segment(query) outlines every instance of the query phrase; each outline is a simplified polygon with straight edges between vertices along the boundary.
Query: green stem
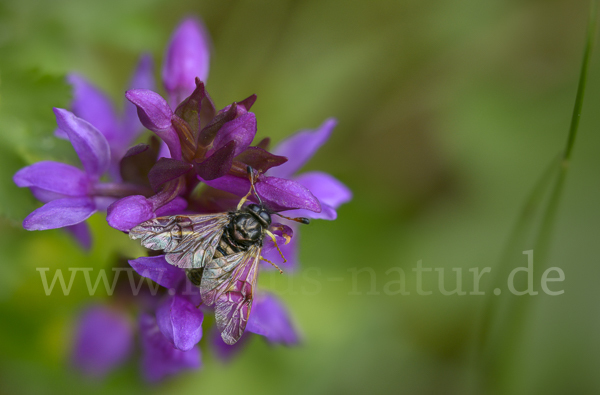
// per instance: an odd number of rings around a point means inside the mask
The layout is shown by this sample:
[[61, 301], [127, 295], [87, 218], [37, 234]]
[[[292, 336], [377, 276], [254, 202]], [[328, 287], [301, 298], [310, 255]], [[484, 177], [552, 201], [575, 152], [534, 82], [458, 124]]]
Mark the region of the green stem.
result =
[[[590, 59], [596, 30], [597, 8], [597, 0], [592, 0], [583, 58], [573, 112], [566, 145], [558, 165], [554, 162], [550, 168], [537, 183], [518, 218], [499, 265], [499, 269], [494, 278], [494, 285], [498, 285], [509, 266], [510, 258], [532, 227], [536, 211], [540, 210], [551, 176], [558, 173], [547, 201], [547, 205], [541, 217], [541, 223], [534, 240], [534, 248], [537, 274], [543, 269], [547, 261], [559, 206], [563, 193], [573, 148], [576, 139], [580, 121]], [[524, 314], [530, 301], [529, 297], [519, 298], [519, 304], [514, 297], [508, 300], [508, 317], [493, 344], [490, 338], [491, 322], [498, 303], [493, 296], [488, 296], [483, 309], [478, 341], [479, 366], [483, 369], [483, 385], [489, 389], [490, 379], [498, 368], [505, 364], [519, 344], [521, 328], [525, 320]]]
[[587, 79], [588, 69], [590, 57], [592, 50], [596, 31], [597, 9], [597, 0], [592, 0], [591, 6], [586, 42], [576, 97], [575, 103], [572, 116], [569, 133], [563, 157], [566, 161], [570, 160], [573, 147], [575, 142], [580, 120], [583, 101]]

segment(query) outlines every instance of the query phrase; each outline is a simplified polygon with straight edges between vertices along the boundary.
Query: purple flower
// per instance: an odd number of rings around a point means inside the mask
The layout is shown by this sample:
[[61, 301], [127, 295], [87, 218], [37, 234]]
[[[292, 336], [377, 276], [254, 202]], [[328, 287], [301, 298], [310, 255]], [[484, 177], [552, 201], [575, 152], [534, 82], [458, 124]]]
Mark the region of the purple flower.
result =
[[[145, 292], [135, 298], [123, 293], [124, 288], [120, 288], [119, 308], [99, 305], [90, 306], [79, 318], [72, 357], [73, 364], [89, 376], [101, 378], [120, 365], [133, 354], [133, 335], [137, 331], [141, 339], [142, 357], [142, 372], [145, 379], [154, 382], [181, 371], [200, 368], [200, 353], [196, 345], [202, 337], [203, 312], [196, 306], [200, 304], [198, 288], [190, 286], [184, 271], [168, 264], [163, 257], [145, 257], [130, 261], [131, 266], [142, 275], [169, 289], [169, 293], [159, 294]], [[139, 319], [139, 329], [131, 324], [134, 320], [125, 313], [123, 306], [134, 307], [144, 311], [155, 310], [155, 316], [144, 312]]]
[[129, 317], [119, 310], [100, 305], [91, 306], [81, 314], [75, 333], [75, 338], [72, 359], [74, 366], [88, 376], [96, 378], [101, 378], [122, 364], [129, 356], [133, 348], [133, 326]]
[[142, 348], [142, 368], [144, 377], [149, 381], [154, 382], [159, 381], [170, 375], [173, 375], [182, 371], [192, 369], [198, 369], [201, 365], [201, 357], [199, 348], [194, 348], [187, 351], [183, 351], [175, 348], [173, 346], [161, 332], [155, 318], [148, 314], [142, 314], [140, 318], [140, 329]]
[[[72, 85], [74, 98], [71, 104], [71, 110], [76, 116], [85, 120], [91, 124], [104, 135], [109, 145], [111, 153], [111, 164], [108, 170], [112, 180], [120, 181], [119, 163], [135, 139], [143, 130], [142, 126], [137, 116], [137, 112], [134, 105], [127, 103], [122, 116], [118, 115], [110, 99], [99, 89], [86, 80], [83, 76], [76, 74], [70, 74], [67, 81]], [[154, 89], [155, 84], [152, 72], [153, 63], [149, 54], [141, 57], [130, 83], [130, 89]], [[68, 138], [68, 133], [58, 128], [54, 135], [63, 138]]]
[[175, 105], [181, 102], [192, 93], [196, 86], [194, 82], [196, 77], [205, 82], [208, 76], [210, 57], [210, 37], [203, 24], [198, 20], [194, 18], [188, 18], [182, 22], [174, 32], [167, 50], [162, 72], [163, 83], [168, 95], [170, 102]]
[[[132, 185], [107, 183], [100, 182], [100, 178], [110, 165], [110, 150], [107, 140], [96, 128], [86, 121], [65, 110], [54, 108], [59, 128], [66, 133], [83, 166], [83, 170], [64, 163], [49, 161], [42, 161], [26, 167], [18, 171], [12, 178], [18, 187], [29, 187], [35, 197], [46, 204], [25, 217], [23, 225], [26, 230], [45, 230], [79, 225], [99, 209], [103, 209], [118, 197], [140, 189]], [[86, 228], [70, 228], [85, 237]]]

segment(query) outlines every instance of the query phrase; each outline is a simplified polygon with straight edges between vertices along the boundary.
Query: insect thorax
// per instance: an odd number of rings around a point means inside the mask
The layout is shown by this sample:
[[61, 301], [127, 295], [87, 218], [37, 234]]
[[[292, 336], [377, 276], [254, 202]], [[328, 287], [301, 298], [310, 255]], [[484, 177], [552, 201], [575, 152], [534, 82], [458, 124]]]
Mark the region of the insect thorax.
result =
[[[262, 246], [265, 231], [271, 223], [271, 219], [269, 214], [264, 208], [253, 204], [242, 210], [229, 213], [230, 220], [225, 228], [212, 259], [217, 259], [226, 256], [245, 251], [255, 245]], [[200, 285], [204, 268], [186, 270], [188, 277], [192, 283], [198, 286]]]

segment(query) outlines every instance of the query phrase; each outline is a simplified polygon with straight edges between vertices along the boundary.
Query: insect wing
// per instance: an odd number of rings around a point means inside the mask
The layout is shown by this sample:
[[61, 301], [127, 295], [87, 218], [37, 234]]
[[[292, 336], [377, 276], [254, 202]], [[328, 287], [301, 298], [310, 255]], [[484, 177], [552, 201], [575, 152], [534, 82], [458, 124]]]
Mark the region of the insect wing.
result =
[[261, 247], [255, 246], [247, 251], [212, 260], [205, 268], [202, 283], [200, 288], [203, 301], [208, 305], [215, 304], [215, 314], [217, 327], [221, 332], [224, 342], [231, 345], [237, 342], [243, 334], [246, 327], [251, 310], [258, 269]]
[[221, 214], [180, 216], [160, 217], [145, 222], [133, 228], [129, 234], [131, 239], [141, 239], [141, 243], [144, 247], [154, 250], [164, 250], [167, 262], [178, 267], [187, 269], [204, 267], [205, 263], [212, 258], [225, 227], [229, 222], [229, 216], [226, 212]]

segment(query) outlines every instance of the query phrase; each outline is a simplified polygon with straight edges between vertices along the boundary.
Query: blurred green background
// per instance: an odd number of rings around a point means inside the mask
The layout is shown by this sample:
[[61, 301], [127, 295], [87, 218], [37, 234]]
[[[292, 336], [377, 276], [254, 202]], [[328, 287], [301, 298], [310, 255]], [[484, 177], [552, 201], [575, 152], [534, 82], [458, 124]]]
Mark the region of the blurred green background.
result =
[[[0, 271], [0, 393], [17, 394], [100, 393], [256, 393], [555, 394], [600, 392], [600, 261], [600, 154], [600, 64], [597, 53], [592, 58], [581, 124], [546, 265], [561, 267], [567, 279], [550, 287], [565, 290], [561, 296], [495, 297], [523, 309], [520, 315], [495, 310], [489, 352], [480, 353], [477, 332], [486, 295], [443, 296], [437, 290], [438, 272], [425, 273], [425, 289], [436, 291], [430, 296], [416, 295], [414, 266], [421, 259], [424, 267], [446, 268], [446, 288], [453, 289], [455, 268], [463, 268], [463, 289], [472, 291], [471, 268], [496, 267], [519, 211], [533, 185], [564, 146], [574, 102], [589, 10], [587, 1], [541, 0], [245, 1], [148, 1], [0, 0]], [[219, 108], [255, 93], [259, 138], [270, 135], [276, 142], [299, 129], [317, 127], [326, 117], [335, 116], [340, 122], [331, 140], [304, 169], [328, 171], [353, 189], [354, 200], [341, 208], [336, 222], [316, 221], [301, 231], [301, 269], [292, 276], [262, 273], [259, 284], [276, 292], [286, 301], [305, 339], [298, 348], [272, 347], [257, 337], [228, 365], [218, 361], [203, 338], [203, 370], [177, 376], [153, 387], [141, 381], [136, 357], [101, 383], [82, 378], [69, 364], [72, 327], [76, 313], [91, 302], [106, 299], [101, 292], [90, 298], [83, 282], [75, 282], [71, 295], [45, 296], [36, 267], [60, 268], [77, 267], [110, 268], [117, 253], [133, 258], [143, 251], [136, 243], [107, 226], [101, 213], [92, 218], [95, 246], [86, 254], [62, 231], [26, 232], [19, 223], [37, 204], [29, 192], [13, 185], [12, 174], [23, 166], [44, 159], [77, 162], [68, 143], [53, 138], [55, 126], [51, 106], [68, 107], [70, 92], [63, 79], [67, 72], [78, 71], [108, 92], [118, 105], [138, 56], [146, 50], [156, 58], [158, 71], [169, 36], [179, 21], [188, 14], [202, 17], [214, 43], [208, 89]], [[410, 295], [387, 295], [385, 285], [398, 277], [391, 268], [403, 268]], [[526, 257], [519, 252], [534, 247], [530, 240], [522, 240], [508, 268], [527, 265]], [[368, 272], [361, 272], [355, 285], [352, 271], [365, 267], [374, 269], [375, 293]], [[491, 295], [491, 276], [482, 278], [481, 289]]]

